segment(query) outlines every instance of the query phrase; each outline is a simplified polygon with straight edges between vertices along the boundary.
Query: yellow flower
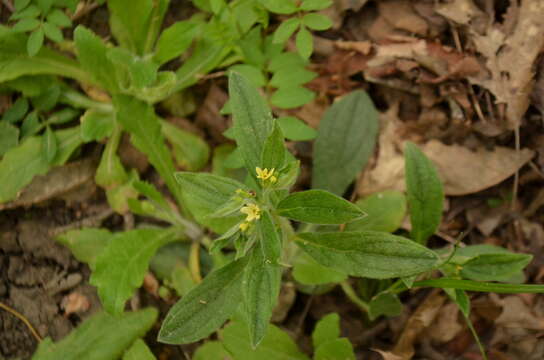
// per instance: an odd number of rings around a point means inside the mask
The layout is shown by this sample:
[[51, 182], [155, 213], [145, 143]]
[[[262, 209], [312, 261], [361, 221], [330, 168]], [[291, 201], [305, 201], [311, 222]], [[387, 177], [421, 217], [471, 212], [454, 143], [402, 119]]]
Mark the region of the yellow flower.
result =
[[244, 232], [249, 228], [250, 224], [251, 223], [245, 222], [244, 222], [240, 224], [239, 227], [242, 232]]
[[256, 167], [257, 178], [263, 180], [263, 182], [269, 179], [270, 182], [273, 183], [277, 181], [277, 179], [273, 174], [275, 170], [274, 168], [270, 169], [270, 170], [266, 168], [264, 169], [259, 168], [261, 167]]
[[246, 220], [248, 222], [249, 222], [260, 219], [260, 208], [255, 204], [251, 203], [246, 205], [240, 209], [240, 212], [247, 215]]

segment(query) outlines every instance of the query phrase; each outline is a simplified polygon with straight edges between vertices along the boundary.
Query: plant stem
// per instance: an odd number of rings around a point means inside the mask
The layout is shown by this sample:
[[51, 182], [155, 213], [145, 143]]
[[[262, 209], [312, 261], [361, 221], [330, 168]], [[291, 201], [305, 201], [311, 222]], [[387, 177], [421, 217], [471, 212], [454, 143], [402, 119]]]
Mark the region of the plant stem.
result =
[[36, 339], [39, 343], [43, 340], [42, 339], [29, 321], [26, 317], [17, 311], [1, 302], [0, 303], [0, 307], [18, 318], [27, 326], [32, 334]]
[[342, 289], [348, 298], [362, 310], [363, 312], [368, 313], [369, 309], [369, 304], [361, 299], [356, 293], [356, 292], [346, 279], [340, 283]]

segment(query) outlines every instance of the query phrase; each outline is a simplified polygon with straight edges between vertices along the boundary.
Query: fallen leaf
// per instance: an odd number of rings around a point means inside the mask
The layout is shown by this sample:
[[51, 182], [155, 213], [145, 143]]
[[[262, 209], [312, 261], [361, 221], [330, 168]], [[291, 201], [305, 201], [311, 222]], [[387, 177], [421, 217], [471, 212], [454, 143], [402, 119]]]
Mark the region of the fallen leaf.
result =
[[427, 333], [431, 338], [439, 343], [446, 343], [453, 339], [464, 327], [458, 322], [459, 309], [457, 305], [453, 303], [448, 303], [440, 309], [439, 313], [432, 325], [427, 329]]
[[75, 313], [86, 312], [90, 307], [90, 303], [86, 296], [78, 292], [73, 292], [63, 298], [61, 303], [61, 307], [64, 311], [65, 316], [69, 316], [71, 314]]
[[519, 296], [513, 295], [511, 296], [507, 296], [503, 298], [495, 298], [494, 301], [502, 307], [502, 312], [495, 322], [497, 325], [501, 325], [507, 327], [517, 327], [525, 329], [538, 330], [544, 330], [544, 317], [538, 317]]
[[485, 13], [476, 6], [472, 0], [456, 0], [444, 4], [436, 5], [435, 12], [459, 24], [465, 25], [469, 25], [471, 22], [480, 17], [485, 17]]
[[75, 189], [88, 182], [93, 180], [96, 168], [96, 160], [89, 158], [84, 160], [70, 163], [66, 165], [56, 167], [44, 175], [36, 176], [30, 184], [24, 188], [16, 200], [2, 204], [0, 204], [0, 210], [14, 208], [22, 206], [27, 207], [65, 194]]
[[380, 349], [371, 349], [371, 350], [379, 353], [383, 358], [383, 360], [403, 360], [406, 359], [402, 357], [391, 352], [379, 350]]
[[[487, 150], [482, 146], [473, 151], [459, 145], [446, 145], [436, 140], [431, 140], [419, 147], [433, 162], [436, 166], [443, 182], [445, 195], [458, 196], [474, 193], [498, 184], [511, 176], [533, 157], [534, 153], [531, 149], [523, 149], [517, 152], [513, 149], [502, 147], [496, 147], [492, 150]], [[387, 112], [380, 115], [381, 129], [379, 140], [379, 149], [374, 167], [370, 167], [364, 173], [358, 187], [358, 195], [366, 195], [390, 189], [404, 191], [404, 161], [402, 151], [402, 140], [399, 135], [403, 125], [397, 117], [397, 110], [393, 107]]]
[[405, 31], [409, 33], [417, 34], [423, 36], [427, 35], [428, 29], [427, 22], [418, 15], [414, 10], [410, 1], [404, 0], [383, 0], [378, 3], [378, 9], [381, 15], [393, 28]]

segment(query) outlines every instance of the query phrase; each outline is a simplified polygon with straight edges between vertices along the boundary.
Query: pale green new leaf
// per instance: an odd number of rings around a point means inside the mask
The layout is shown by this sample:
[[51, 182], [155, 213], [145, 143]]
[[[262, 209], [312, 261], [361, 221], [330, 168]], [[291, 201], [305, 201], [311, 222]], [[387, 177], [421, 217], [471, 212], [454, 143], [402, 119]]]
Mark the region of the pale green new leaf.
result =
[[312, 333], [312, 342], [314, 349], [316, 349], [323, 344], [329, 341], [334, 340], [340, 337], [340, 316], [336, 313], [330, 313], [319, 320], [314, 329]]
[[297, 141], [304, 141], [313, 140], [317, 135], [317, 131], [302, 121], [297, 118], [289, 116], [277, 118], [277, 122], [280, 126], [286, 138], [290, 140]]
[[313, 30], [321, 31], [329, 29], [333, 24], [331, 20], [326, 16], [321, 14], [315, 13], [307, 13], [302, 19], [302, 23], [309, 28]]
[[279, 44], [284, 44], [291, 36], [299, 26], [300, 22], [299, 18], [294, 17], [289, 19], [282, 22], [279, 27], [275, 30], [273, 38], [273, 42]]
[[319, 125], [318, 135], [314, 145], [314, 159], [312, 175], [312, 187], [328, 190], [338, 195], [342, 195], [349, 185], [364, 168], [368, 160], [373, 153], [379, 126], [378, 119], [378, 114], [369, 96], [364, 91], [354, 91], [335, 103], [326, 112]]
[[259, 67], [253, 65], [245, 64], [235, 64], [228, 69], [235, 72], [240, 74], [250, 81], [252, 85], [257, 87], [261, 87], [266, 85], [267, 81], [262, 71]]
[[54, 343], [48, 338], [40, 344], [31, 360], [95, 360], [118, 359], [126, 349], [138, 338], [143, 336], [154, 324], [158, 315], [158, 311], [152, 307], [135, 312], [124, 313], [119, 316], [113, 316], [103, 312], [94, 315], [85, 321], [61, 341]]
[[323, 265], [342, 271], [350, 275], [380, 279], [400, 277], [418, 274], [432, 269], [439, 264], [439, 257], [431, 250], [408, 239], [382, 232], [365, 231], [357, 232], [309, 233], [298, 234], [295, 240], [298, 245], [318, 262]]
[[97, 287], [100, 298], [105, 309], [112, 314], [119, 314], [123, 312], [125, 303], [132, 295], [135, 289], [141, 286], [151, 258], [158, 248], [177, 239], [176, 229], [160, 229], [139, 229], [115, 234], [102, 253], [97, 257], [94, 271], [89, 282]]
[[270, 110], [256, 88], [249, 83], [243, 76], [231, 71], [229, 78], [229, 92], [234, 124], [233, 124], [236, 141], [244, 159], [248, 172], [255, 177], [255, 168], [261, 166], [261, 156], [266, 141], [273, 128], [274, 123]]
[[91, 228], [84, 228], [76, 230], [71, 230], [56, 237], [55, 240], [68, 247], [76, 259], [87, 264], [94, 271], [96, 259], [102, 252], [113, 237], [112, 233], [105, 229]]
[[194, 342], [206, 337], [219, 328], [237, 309], [243, 298], [241, 291], [243, 273], [248, 261], [246, 257], [230, 263], [210, 273], [198, 286], [194, 288], [172, 307], [168, 313], [161, 327], [158, 338], [160, 342], [171, 344], [181, 344]]
[[441, 222], [444, 198], [444, 191], [437, 170], [433, 164], [415, 144], [407, 142], [405, 148], [405, 176], [407, 192], [407, 197], [412, 228], [411, 232], [411, 236], [413, 240], [421, 244], [426, 244], [428, 238], [435, 233]]
[[308, 11], [313, 11], [322, 10], [332, 5], [334, 1], [330, 0], [304, 0], [300, 6], [301, 10]]
[[209, 227], [213, 230], [219, 233], [223, 233], [241, 220], [241, 216], [235, 216], [228, 218], [217, 219], [209, 217], [212, 214], [219, 208], [228, 202], [238, 189], [248, 190], [246, 186], [232, 179], [211, 174], [205, 173], [200, 173], [178, 172], [175, 177], [180, 186], [183, 196], [184, 201], [183, 203], [199, 223]]
[[279, 215], [298, 221], [320, 224], [341, 224], [349, 222], [365, 216], [365, 213], [354, 204], [329, 192], [321, 190], [309, 190], [307, 191], [293, 193], [281, 201], [277, 206], [277, 210]]
[[288, 334], [272, 324], [269, 325], [265, 336], [258, 347], [254, 350], [251, 344], [247, 325], [239, 321], [228, 323], [224, 329], [220, 331], [220, 336], [223, 340], [223, 345], [235, 360], [309, 360], [308, 356], [301, 352], [294, 341]]
[[30, 57], [32, 57], [36, 55], [42, 47], [44, 40], [44, 28], [40, 27], [36, 29], [29, 35], [27, 43], [27, 52]]
[[261, 249], [263, 242], [261, 242], [261, 246], [253, 249], [247, 266], [245, 270], [242, 289], [244, 296], [244, 301], [246, 317], [249, 327], [249, 331], [251, 342], [253, 348], [257, 347], [264, 337], [275, 305], [278, 297], [281, 283], [281, 267], [276, 264], [266, 260]]
[[317, 73], [302, 68], [294, 70], [293, 68], [286, 67], [279, 70], [275, 72], [270, 81], [270, 85], [279, 88], [283, 88], [299, 86], [304, 84], [308, 82], [317, 77]]
[[230, 355], [223, 346], [221, 342], [217, 341], [207, 341], [201, 346], [197, 349], [193, 355], [193, 360], [222, 360], [229, 359]]
[[389, 190], [373, 194], [356, 202], [357, 206], [368, 215], [364, 218], [350, 223], [346, 225], [346, 231], [371, 230], [376, 231], [393, 232], [400, 227], [405, 216], [407, 207], [405, 195], [401, 192], [394, 190]]
[[462, 265], [461, 274], [464, 278], [480, 281], [504, 281], [520, 272], [532, 260], [533, 256], [528, 254], [503, 253], [503, 254], [496, 253], [494, 254], [483, 254], [473, 258], [466, 262]]
[[355, 355], [353, 351], [353, 346], [347, 338], [339, 338], [327, 342], [318, 347], [315, 351], [314, 356], [314, 360], [330, 360], [334, 359], [351, 360], [356, 360]]
[[81, 125], [81, 136], [84, 142], [99, 141], [111, 135], [113, 131], [115, 123], [115, 114], [110, 112], [110, 113], [101, 112], [93, 109], [89, 109], [80, 117]]
[[308, 89], [304, 87], [300, 86], [288, 86], [286, 87], [281, 87], [276, 91], [274, 93], [271, 98], [271, 102], [273, 105], [283, 109], [290, 109], [294, 108], [299, 107], [308, 103], [315, 98], [315, 93]]
[[51, 164], [54, 160], [56, 156], [58, 148], [57, 140], [55, 135], [53, 131], [50, 127], [47, 127], [42, 137], [42, 149], [44, 158], [47, 163]]
[[265, 8], [271, 12], [278, 14], [291, 14], [297, 11], [297, 8], [293, 0], [258, 0]]
[[123, 356], [123, 360], [156, 360], [156, 358], [142, 339], [137, 339], [128, 350], [127, 350]]
[[46, 22], [42, 24], [42, 25], [45, 36], [51, 40], [58, 43], [62, 42], [64, 39], [62, 32], [58, 27], [54, 25], [47, 22]]
[[312, 35], [309, 30], [305, 26], [301, 26], [295, 38], [295, 42], [298, 52], [304, 59], [308, 59], [311, 55], [313, 51], [313, 40]]

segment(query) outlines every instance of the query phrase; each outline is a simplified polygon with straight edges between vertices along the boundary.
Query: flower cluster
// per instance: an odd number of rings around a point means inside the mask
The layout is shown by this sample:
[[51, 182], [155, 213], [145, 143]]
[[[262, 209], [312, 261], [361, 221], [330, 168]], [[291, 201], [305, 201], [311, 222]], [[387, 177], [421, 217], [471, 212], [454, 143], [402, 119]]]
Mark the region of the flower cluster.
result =
[[271, 183], [275, 183], [277, 180], [276, 176], [273, 175], [275, 170], [274, 168], [270, 169], [270, 170], [266, 168], [264, 169], [259, 168], [261, 167], [256, 167], [257, 178], [262, 180], [264, 184], [267, 180]]
[[241, 223], [239, 226], [242, 231], [246, 231], [249, 227], [252, 221], [259, 220], [261, 216], [261, 211], [258, 205], [257, 205], [253, 203], [249, 203], [244, 206], [240, 209], [240, 212], [246, 215], [246, 217], [245, 222]]

